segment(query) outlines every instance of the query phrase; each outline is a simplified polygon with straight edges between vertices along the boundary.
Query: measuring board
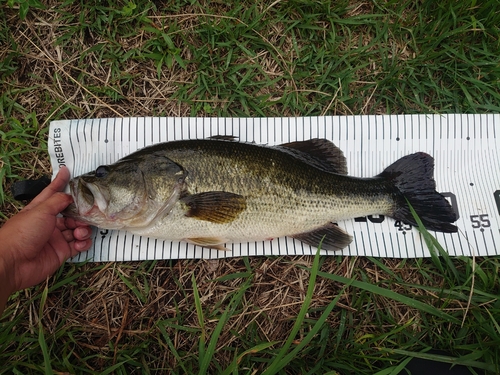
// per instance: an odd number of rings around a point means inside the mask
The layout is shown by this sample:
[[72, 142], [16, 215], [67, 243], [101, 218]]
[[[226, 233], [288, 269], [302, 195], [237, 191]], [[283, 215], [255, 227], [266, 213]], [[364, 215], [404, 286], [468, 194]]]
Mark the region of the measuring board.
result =
[[[94, 170], [100, 165], [109, 164], [143, 147], [160, 142], [184, 139], [198, 139], [216, 135], [230, 135], [238, 137], [238, 141], [272, 145], [315, 138], [324, 138], [332, 141], [342, 150], [347, 159], [349, 175], [361, 177], [373, 177], [399, 158], [411, 153], [421, 151], [428, 153], [435, 158], [434, 176], [437, 183], [437, 190], [447, 197], [459, 216], [456, 224], [460, 232], [452, 234], [433, 233], [437, 239], [452, 256], [491, 256], [500, 254], [500, 115], [382, 115], [378, 116], [336, 116], [281, 118], [117, 118], [53, 121], [50, 126], [49, 151], [53, 169], [56, 173], [60, 166], [67, 165], [73, 177]], [[280, 238], [269, 241], [225, 245], [231, 251], [220, 251], [203, 248], [182, 242], [172, 242], [142, 237], [122, 231], [110, 231], [95, 228], [93, 232], [93, 248], [75, 257], [72, 261], [118, 261], [164, 259], [221, 258], [238, 256], [315, 254], [317, 249], [290, 238]], [[402, 258], [426, 257], [431, 256], [419, 232], [414, 228], [383, 216], [367, 216], [337, 223], [353, 236], [353, 242], [341, 252], [321, 252], [326, 255], [368, 256]]]

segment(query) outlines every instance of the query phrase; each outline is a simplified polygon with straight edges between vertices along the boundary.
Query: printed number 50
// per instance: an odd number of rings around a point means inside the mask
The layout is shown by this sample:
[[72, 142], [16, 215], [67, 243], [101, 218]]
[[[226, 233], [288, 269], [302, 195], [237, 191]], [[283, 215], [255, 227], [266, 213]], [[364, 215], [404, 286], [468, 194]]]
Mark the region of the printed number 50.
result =
[[472, 227], [476, 229], [481, 227], [486, 228], [491, 226], [491, 224], [488, 218], [488, 214], [484, 214], [480, 215], [471, 215], [470, 218], [472, 223]]

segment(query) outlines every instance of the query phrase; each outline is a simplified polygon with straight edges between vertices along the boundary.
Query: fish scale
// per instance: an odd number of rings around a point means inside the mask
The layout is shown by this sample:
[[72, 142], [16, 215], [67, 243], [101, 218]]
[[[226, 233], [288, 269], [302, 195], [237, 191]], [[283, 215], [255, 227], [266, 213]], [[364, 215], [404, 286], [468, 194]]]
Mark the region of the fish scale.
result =
[[377, 176], [370, 178], [357, 178], [346, 175], [345, 159], [341, 151], [329, 141], [317, 139], [271, 147], [220, 139], [205, 139], [167, 142], [144, 148], [111, 165], [98, 168], [99, 173], [93, 172], [75, 178], [71, 183], [75, 204], [65, 214], [105, 229], [124, 229], [133, 233], [161, 239], [187, 241], [205, 247], [224, 249], [224, 243], [267, 240], [276, 237], [291, 236], [315, 246], [323, 239], [323, 250], [340, 250], [351, 242], [351, 236], [332, 223], [359, 216], [382, 214], [416, 225], [407, 203], [409, 201], [428, 228], [448, 232], [457, 230], [451, 223], [457, 218], [445, 198], [435, 191], [432, 156], [422, 153], [409, 155], [397, 161]]

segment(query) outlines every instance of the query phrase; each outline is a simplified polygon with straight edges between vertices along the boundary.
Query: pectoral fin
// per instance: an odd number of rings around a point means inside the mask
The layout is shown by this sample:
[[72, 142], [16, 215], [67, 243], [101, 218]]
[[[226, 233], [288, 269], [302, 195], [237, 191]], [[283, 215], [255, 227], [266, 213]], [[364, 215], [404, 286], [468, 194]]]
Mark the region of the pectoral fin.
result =
[[332, 223], [330, 223], [325, 226], [316, 230], [291, 236], [291, 237], [313, 246], [318, 247], [321, 242], [321, 249], [326, 250], [338, 251], [341, 250], [347, 246], [352, 242], [352, 236], [336, 225]]
[[236, 219], [241, 212], [246, 209], [246, 199], [242, 196], [237, 194], [221, 191], [217, 191], [213, 192], [207, 192], [186, 196], [180, 200], [187, 206], [186, 216], [195, 218], [201, 220], [208, 221], [219, 224], [228, 223]]

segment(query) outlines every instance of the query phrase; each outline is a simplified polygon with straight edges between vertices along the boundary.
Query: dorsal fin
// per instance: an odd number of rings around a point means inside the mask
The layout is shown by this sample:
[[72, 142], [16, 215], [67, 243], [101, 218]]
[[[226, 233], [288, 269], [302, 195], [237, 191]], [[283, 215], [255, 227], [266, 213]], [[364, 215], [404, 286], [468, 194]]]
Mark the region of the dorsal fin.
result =
[[329, 140], [317, 138], [304, 141], [299, 141], [282, 144], [276, 147], [286, 148], [286, 149], [291, 151], [296, 156], [316, 167], [328, 172], [347, 175], [347, 163], [342, 151]]

